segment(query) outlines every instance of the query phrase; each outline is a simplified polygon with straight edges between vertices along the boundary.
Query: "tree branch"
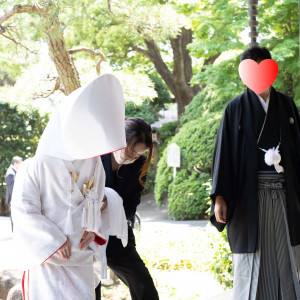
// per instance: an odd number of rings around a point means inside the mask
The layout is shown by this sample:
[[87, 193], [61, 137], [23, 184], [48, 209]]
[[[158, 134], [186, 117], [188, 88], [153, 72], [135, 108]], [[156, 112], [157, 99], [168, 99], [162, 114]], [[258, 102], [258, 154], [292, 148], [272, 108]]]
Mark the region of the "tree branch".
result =
[[171, 72], [168, 67], [163, 60], [159, 49], [153, 40], [148, 40], [144, 39], [144, 41], [148, 49], [149, 57], [156, 69], [159, 74], [165, 82], [175, 97], [175, 99], [178, 95], [176, 87], [176, 85], [173, 74]]
[[138, 52], [142, 54], [148, 58], [151, 59], [150, 54], [147, 50], [141, 48], [136, 46], [131, 46], [132, 50]]
[[5, 32], [6, 32], [6, 27], [0, 25], [0, 32], [1, 34]]
[[220, 53], [218, 53], [212, 56], [207, 59], [205, 59], [203, 66], [206, 66], [210, 64], [213, 64], [217, 58], [222, 54]]
[[16, 14], [23, 13], [27, 13], [31, 12], [36, 13], [40, 15], [42, 14], [43, 10], [38, 7], [39, 6], [33, 5], [22, 5], [18, 4], [13, 7], [13, 9], [6, 13], [4, 16], [0, 17], [0, 25], [9, 19]]
[[96, 70], [98, 75], [100, 74], [100, 67], [101, 63], [105, 60], [105, 55], [99, 50], [94, 50], [89, 48], [83, 47], [77, 47], [79, 48], [75, 48], [68, 50], [68, 51], [70, 55], [75, 54], [81, 52], [85, 52], [89, 54], [94, 58], [97, 56], [101, 56], [100, 57], [97, 62], [96, 66]]
[[29, 52], [34, 54], [38, 54], [34, 51], [32, 51], [24, 45], [19, 42], [18, 43], [15, 39], [8, 36], [1, 32], [0, 31], [0, 35], [8, 39], [14, 43], [15, 45], [20, 46], [23, 48], [24, 48]]
[[41, 98], [47, 98], [51, 95], [54, 94], [55, 91], [60, 90], [64, 93], [64, 90], [62, 86], [61, 85], [61, 81], [59, 77], [55, 77], [57, 78], [51, 78], [56, 80], [54, 88], [48, 93], [47, 94], [45, 93], [36, 94], [33, 96], [33, 100], [35, 100]]
[[75, 54], [81, 52], [86, 52], [92, 56], [94, 59], [97, 56], [99, 56], [103, 58], [104, 59], [105, 59], [105, 55], [99, 50], [95, 50], [85, 47], [77, 47], [79, 48], [75, 48], [68, 50], [69, 54]]
[[107, 0], [108, 9], [111, 14], [113, 15], [113, 13], [111, 7], [111, 1], [109, 0]]

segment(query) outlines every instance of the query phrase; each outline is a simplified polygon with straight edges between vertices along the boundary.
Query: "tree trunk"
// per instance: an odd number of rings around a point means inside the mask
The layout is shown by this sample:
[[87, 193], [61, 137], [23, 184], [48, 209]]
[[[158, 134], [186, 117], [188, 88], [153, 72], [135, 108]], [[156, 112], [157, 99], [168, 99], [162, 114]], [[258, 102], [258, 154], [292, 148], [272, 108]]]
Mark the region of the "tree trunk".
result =
[[201, 88], [197, 85], [191, 88], [190, 81], [193, 75], [192, 68], [192, 62], [187, 45], [192, 42], [192, 31], [189, 29], [182, 28], [181, 34], [174, 39], [171, 39], [171, 44], [173, 52], [173, 59], [174, 67], [173, 72], [171, 72], [161, 57], [160, 51], [153, 40], [145, 40], [148, 50], [143, 52], [153, 63], [157, 71], [165, 82], [174, 96], [178, 107], [178, 119], [183, 114], [185, 106], [190, 103], [193, 98], [200, 89]]
[[174, 94], [178, 107], [178, 116], [180, 117], [184, 111], [185, 106], [189, 104], [193, 98], [200, 89], [197, 84], [194, 88], [190, 85], [190, 81], [193, 75], [192, 68], [192, 62], [187, 45], [192, 42], [192, 30], [188, 29], [182, 28], [181, 34], [176, 37], [175, 39], [171, 39], [171, 44], [173, 51], [173, 61], [174, 65], [173, 72], [174, 81], [175, 81], [176, 94]]
[[49, 54], [54, 63], [59, 77], [63, 86], [63, 89], [66, 95], [68, 95], [75, 90], [80, 87], [79, 75], [72, 58], [67, 51], [61, 27], [58, 16], [58, 11], [53, 5], [49, 5], [46, 12], [48, 17], [43, 19], [44, 25], [44, 30], [46, 37], [47, 42], [49, 49]]

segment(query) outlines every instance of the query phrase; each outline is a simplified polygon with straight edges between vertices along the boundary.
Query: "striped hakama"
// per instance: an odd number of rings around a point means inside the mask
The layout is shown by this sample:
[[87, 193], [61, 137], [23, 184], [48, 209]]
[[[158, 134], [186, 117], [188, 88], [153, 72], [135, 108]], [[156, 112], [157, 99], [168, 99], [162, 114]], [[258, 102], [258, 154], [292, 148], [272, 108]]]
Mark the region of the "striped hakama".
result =
[[291, 247], [287, 220], [286, 203], [286, 199], [284, 187], [284, 175], [275, 173], [263, 174], [258, 173], [259, 223], [257, 249], [255, 253], [245, 253], [239, 254], [233, 253], [233, 271], [234, 275], [233, 300], [300, 300], [300, 286], [299, 282], [300, 264], [300, 246]]

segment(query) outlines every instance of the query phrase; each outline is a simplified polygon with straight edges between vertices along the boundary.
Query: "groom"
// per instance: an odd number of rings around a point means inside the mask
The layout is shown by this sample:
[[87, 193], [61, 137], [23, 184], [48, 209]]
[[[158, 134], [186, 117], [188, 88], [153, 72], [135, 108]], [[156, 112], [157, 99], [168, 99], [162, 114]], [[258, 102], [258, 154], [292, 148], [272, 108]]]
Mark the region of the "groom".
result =
[[[272, 86], [261, 93], [257, 94], [249, 88], [230, 102], [225, 111], [217, 134], [213, 162], [211, 200], [212, 198], [211, 222], [221, 232], [227, 224], [228, 237], [233, 256], [234, 287], [233, 291], [235, 300], [275, 300], [279, 299], [294, 300], [300, 299], [299, 273], [300, 269], [300, 141], [300, 121], [299, 114], [292, 99], [277, 91]], [[271, 59], [271, 54], [266, 48], [254, 47], [246, 50], [241, 56], [241, 60], [250, 59], [258, 63], [266, 59]], [[264, 151], [278, 147], [277, 162], [268, 161]]]

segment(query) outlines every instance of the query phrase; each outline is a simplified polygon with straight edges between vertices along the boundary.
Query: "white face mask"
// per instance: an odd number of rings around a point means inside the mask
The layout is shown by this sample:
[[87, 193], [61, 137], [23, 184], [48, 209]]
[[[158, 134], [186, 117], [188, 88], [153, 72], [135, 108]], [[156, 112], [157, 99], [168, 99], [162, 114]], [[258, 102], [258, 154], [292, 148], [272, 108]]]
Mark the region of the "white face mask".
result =
[[113, 153], [115, 161], [119, 164], [121, 164], [125, 165], [133, 163], [135, 160], [133, 159], [129, 160], [131, 159], [126, 159], [126, 158], [122, 150], [120, 150], [113, 152]]

